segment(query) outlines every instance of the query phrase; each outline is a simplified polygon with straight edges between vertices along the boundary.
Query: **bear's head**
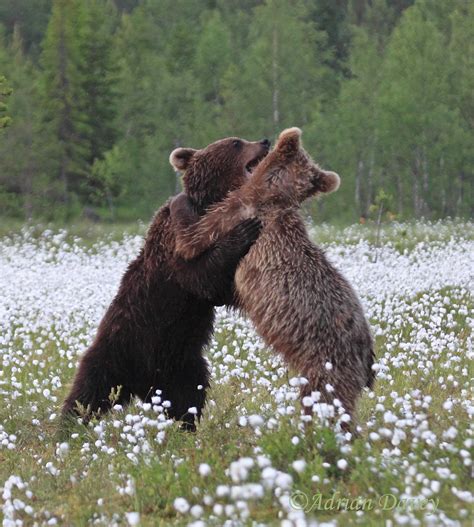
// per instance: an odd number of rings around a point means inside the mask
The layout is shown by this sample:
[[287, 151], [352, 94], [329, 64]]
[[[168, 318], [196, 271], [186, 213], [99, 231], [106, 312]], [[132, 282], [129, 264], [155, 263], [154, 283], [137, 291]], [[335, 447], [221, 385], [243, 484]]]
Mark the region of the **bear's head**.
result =
[[295, 127], [282, 131], [273, 150], [259, 164], [252, 178], [257, 187], [265, 188], [265, 192], [261, 193], [262, 198], [272, 203], [278, 202], [300, 204], [306, 199], [314, 195], [333, 192], [338, 189], [340, 182], [339, 176], [334, 172], [323, 170], [315, 163], [304, 149], [301, 142], [302, 131]]
[[170, 163], [176, 170], [184, 173], [183, 180], [185, 192], [199, 211], [202, 212], [212, 204], [221, 201], [232, 190], [239, 188], [249, 177], [253, 169], [263, 157], [267, 156], [270, 146], [270, 141], [266, 139], [256, 142], [251, 142], [235, 137], [230, 137], [215, 142], [200, 150], [189, 148], [177, 148], [170, 154]]

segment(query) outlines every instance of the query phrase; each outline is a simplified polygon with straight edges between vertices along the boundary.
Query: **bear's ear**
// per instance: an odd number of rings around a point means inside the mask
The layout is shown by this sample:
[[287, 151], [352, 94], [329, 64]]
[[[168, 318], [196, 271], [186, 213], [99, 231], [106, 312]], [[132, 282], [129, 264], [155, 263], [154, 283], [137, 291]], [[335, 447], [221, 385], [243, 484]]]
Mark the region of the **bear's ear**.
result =
[[190, 161], [197, 151], [196, 149], [188, 148], [177, 148], [171, 152], [169, 159], [170, 163], [174, 168], [175, 170], [180, 171], [185, 171], [189, 165]]
[[302, 133], [301, 129], [296, 127], [292, 127], [284, 130], [280, 133], [275, 149], [286, 156], [289, 157], [297, 153], [301, 145], [300, 140]]
[[340, 178], [338, 174], [334, 172], [330, 171], [325, 171], [320, 169], [320, 175], [318, 185], [318, 191], [322, 193], [330, 193], [335, 191], [339, 189], [340, 183]]

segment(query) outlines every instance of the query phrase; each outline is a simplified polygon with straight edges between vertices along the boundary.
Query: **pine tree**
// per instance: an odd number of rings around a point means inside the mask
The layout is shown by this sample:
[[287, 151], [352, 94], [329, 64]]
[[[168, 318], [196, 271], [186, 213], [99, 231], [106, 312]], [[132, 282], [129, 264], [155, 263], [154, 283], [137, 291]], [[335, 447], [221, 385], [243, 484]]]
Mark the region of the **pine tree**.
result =
[[90, 145], [86, 139], [90, 133], [87, 117], [82, 111], [86, 107], [83, 75], [84, 69], [84, 58], [81, 54], [82, 50], [82, 40], [85, 30], [85, 14], [82, 0], [53, 0], [53, 7], [44, 42], [41, 60], [43, 69], [43, 94], [44, 104], [47, 110], [47, 124], [54, 132], [57, 144], [55, 156], [57, 178], [61, 182], [63, 202], [68, 205], [72, 197], [77, 197], [81, 192], [83, 182], [88, 170], [88, 160], [90, 160]]
[[107, 193], [102, 181], [95, 177], [92, 167], [95, 161], [102, 159], [105, 153], [113, 147], [116, 137], [115, 126], [117, 73], [116, 58], [113, 51], [113, 37], [112, 32], [116, 16], [114, 5], [98, 0], [54, 0], [52, 13], [43, 48], [42, 62], [44, 74], [44, 95], [49, 124], [54, 129], [58, 146], [56, 156], [58, 176], [63, 185], [63, 198], [66, 203], [73, 197], [76, 202], [89, 203], [99, 203], [106, 199]]
[[316, 29], [323, 31], [328, 35], [324, 46], [329, 52], [326, 56], [326, 64], [335, 72], [335, 78], [348, 74], [347, 63], [349, 52], [350, 39], [351, 35], [348, 20], [348, 0], [317, 0], [308, 3], [311, 17], [314, 21]]
[[91, 168], [95, 161], [102, 159], [105, 153], [113, 147], [117, 136], [115, 124], [118, 74], [117, 58], [113, 48], [113, 36], [112, 31], [116, 16], [116, 11], [112, 4], [103, 2], [103, 0], [83, 0], [84, 16], [84, 29], [81, 37], [79, 70], [81, 81], [81, 88], [84, 94], [83, 102], [84, 106], [80, 110], [87, 124], [84, 140], [87, 145], [88, 180], [84, 190], [86, 199], [93, 197], [100, 200], [104, 195], [105, 190], [101, 181], [93, 177]]

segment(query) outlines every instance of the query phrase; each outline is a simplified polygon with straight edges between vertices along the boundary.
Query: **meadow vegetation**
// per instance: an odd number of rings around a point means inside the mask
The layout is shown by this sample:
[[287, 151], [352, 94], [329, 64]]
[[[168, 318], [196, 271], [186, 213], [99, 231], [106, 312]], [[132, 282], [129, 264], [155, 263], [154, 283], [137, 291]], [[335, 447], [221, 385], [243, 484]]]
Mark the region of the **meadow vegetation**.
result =
[[473, 496], [470, 490], [472, 435], [469, 420], [474, 410], [470, 381], [472, 374], [473, 278], [472, 257], [474, 246], [472, 223], [396, 224], [384, 231], [376, 262], [371, 229], [361, 224], [341, 230], [326, 226], [313, 227], [314, 238], [321, 241], [334, 264], [343, 271], [359, 292], [376, 338], [378, 378], [373, 392], [365, 392], [359, 407], [360, 435], [353, 441], [318, 421], [305, 429], [301, 420], [298, 387], [302, 381], [262, 344], [249, 322], [236, 314], [219, 309], [214, 339], [207, 353], [212, 369], [212, 387], [203, 419], [195, 434], [184, 433], [166, 417], [166, 405], [158, 393], [149, 405], [136, 401], [127, 408], [116, 407], [107, 417], [86, 427], [78, 424], [68, 439], [58, 433], [58, 414], [79, 357], [91, 341], [100, 318], [112, 298], [126, 264], [139, 251], [140, 235], [128, 234], [119, 239], [104, 234], [95, 240], [78, 238], [77, 231], [23, 229], [0, 239], [0, 287], [2, 292], [0, 350], [0, 512], [4, 526], [36, 525], [309, 525], [315, 521], [331, 525], [433, 525], [469, 525]]

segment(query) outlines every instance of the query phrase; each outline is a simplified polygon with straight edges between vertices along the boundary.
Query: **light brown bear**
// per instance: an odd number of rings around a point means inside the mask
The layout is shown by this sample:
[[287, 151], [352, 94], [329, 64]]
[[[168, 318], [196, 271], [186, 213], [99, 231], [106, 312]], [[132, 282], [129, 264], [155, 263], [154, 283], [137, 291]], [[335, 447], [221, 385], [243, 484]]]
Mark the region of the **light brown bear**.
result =
[[274, 149], [255, 169], [251, 178], [241, 188], [230, 193], [226, 199], [215, 205], [198, 221], [183, 199], [177, 199], [171, 205], [172, 220], [177, 222], [176, 253], [190, 261], [213, 246], [213, 244], [244, 219], [257, 216], [263, 225], [261, 234], [237, 268], [235, 279], [236, 296], [233, 305], [247, 314], [267, 344], [284, 357], [286, 362], [309, 381], [300, 391], [305, 412], [331, 410], [339, 406], [339, 414], [345, 414], [343, 429], [353, 429], [347, 416], [353, 416], [357, 399], [365, 386], [371, 387], [374, 379], [372, 367], [374, 356], [372, 336], [359, 299], [350, 284], [330, 263], [323, 252], [310, 240], [299, 210], [300, 204], [308, 197], [337, 190], [340, 180], [336, 173], [323, 170], [316, 165], [302, 147], [299, 128], [291, 128], [282, 132]]

